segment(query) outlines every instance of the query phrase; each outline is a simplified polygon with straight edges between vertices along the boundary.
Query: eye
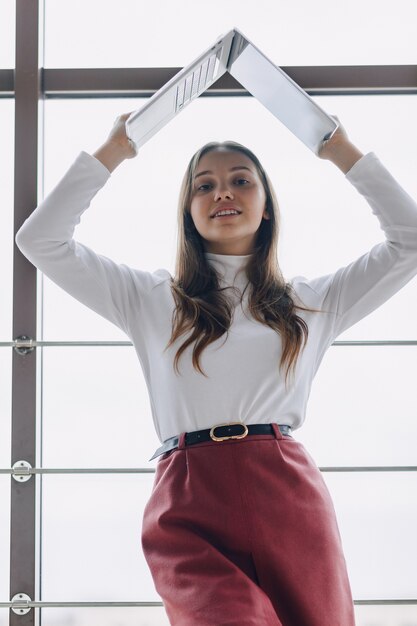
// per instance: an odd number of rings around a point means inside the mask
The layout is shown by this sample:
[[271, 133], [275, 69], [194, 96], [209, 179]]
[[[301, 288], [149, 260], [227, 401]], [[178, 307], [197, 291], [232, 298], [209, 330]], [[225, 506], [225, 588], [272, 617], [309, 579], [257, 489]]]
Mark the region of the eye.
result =
[[203, 189], [209, 186], [209, 184], [204, 184], [196, 188], [197, 191], [203, 190], [204, 191], [207, 189]]
[[[206, 191], [209, 186], [210, 188], [211, 183], [207, 183], [201, 185], [196, 188], [196, 191]], [[248, 179], [238, 178], [240, 179], [236, 179], [235, 182], [238, 183], [238, 186], [242, 186], [241, 183], [245, 184], [245, 183], [249, 184], [250, 181], [246, 180]]]

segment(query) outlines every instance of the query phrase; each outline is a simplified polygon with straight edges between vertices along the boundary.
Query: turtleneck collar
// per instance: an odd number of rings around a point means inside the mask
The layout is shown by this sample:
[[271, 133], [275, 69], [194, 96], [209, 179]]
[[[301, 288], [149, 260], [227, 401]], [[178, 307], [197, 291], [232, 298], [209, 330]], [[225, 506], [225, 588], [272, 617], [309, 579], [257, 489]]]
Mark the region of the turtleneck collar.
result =
[[244, 255], [227, 255], [208, 252], [204, 252], [204, 254], [209, 264], [210, 264], [219, 272], [222, 279], [227, 286], [235, 285], [239, 287], [244, 287], [248, 281], [245, 270], [245, 267], [252, 254]]

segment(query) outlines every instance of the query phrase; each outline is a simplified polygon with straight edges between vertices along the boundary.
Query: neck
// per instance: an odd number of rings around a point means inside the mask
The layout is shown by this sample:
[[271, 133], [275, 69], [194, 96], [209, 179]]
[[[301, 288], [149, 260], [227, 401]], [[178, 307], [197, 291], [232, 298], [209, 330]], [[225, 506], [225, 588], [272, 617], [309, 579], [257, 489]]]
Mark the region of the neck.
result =
[[214, 245], [212, 242], [208, 243], [206, 242], [204, 246], [206, 252], [215, 254], [235, 256], [248, 256], [253, 254], [253, 245], [248, 245], [248, 242], [236, 241], [238, 242], [230, 243], [215, 242]]
[[205, 256], [209, 258], [211, 257], [215, 258], [216, 257], [229, 257], [232, 259], [235, 257], [241, 259], [249, 259], [253, 254], [254, 253], [246, 254], [233, 254], [227, 253], [229, 254], [218, 252], [205, 252], [204, 255]]

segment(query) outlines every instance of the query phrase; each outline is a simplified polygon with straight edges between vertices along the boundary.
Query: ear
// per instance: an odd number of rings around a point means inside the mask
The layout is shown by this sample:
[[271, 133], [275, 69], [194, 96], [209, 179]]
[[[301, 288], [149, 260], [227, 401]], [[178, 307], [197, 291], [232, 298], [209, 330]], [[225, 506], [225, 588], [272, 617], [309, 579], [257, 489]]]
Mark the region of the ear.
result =
[[268, 220], [271, 219], [269, 214], [268, 209], [265, 208], [264, 212], [263, 213], [263, 218]]

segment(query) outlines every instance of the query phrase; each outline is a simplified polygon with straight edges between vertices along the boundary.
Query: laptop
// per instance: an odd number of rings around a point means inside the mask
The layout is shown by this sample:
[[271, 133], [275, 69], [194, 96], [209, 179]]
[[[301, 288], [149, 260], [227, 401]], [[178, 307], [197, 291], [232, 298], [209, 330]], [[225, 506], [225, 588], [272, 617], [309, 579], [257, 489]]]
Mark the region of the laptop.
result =
[[138, 148], [144, 144], [176, 115], [206, 90], [227, 71], [317, 156], [321, 142], [331, 137], [338, 127], [338, 123], [319, 106], [301, 87], [267, 57], [245, 36], [235, 27], [225, 34], [220, 36], [214, 43], [193, 61], [176, 74], [154, 94], [149, 98], [141, 108], [133, 112], [125, 122], [127, 135]]

